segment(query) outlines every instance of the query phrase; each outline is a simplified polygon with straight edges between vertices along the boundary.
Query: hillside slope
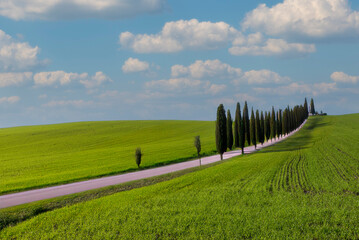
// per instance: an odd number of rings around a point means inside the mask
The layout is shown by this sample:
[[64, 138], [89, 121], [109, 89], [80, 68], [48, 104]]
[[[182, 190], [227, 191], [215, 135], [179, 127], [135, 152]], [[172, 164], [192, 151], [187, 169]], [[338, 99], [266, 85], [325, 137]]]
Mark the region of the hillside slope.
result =
[[236, 238], [302, 239], [311, 238], [354, 239], [359, 237], [359, 148], [359, 114], [340, 116], [312, 117], [298, 134], [281, 143], [263, 150], [256, 154], [238, 157], [219, 165], [151, 186], [121, 193], [42, 214], [17, 226], [5, 229], [0, 236], [4, 239], [18, 238], [35, 239], [59, 238], [94, 239], [112, 239], [116, 238], [131, 239], [185, 238], [221, 239]]
[[214, 122], [204, 121], [109, 121], [105, 122], [85, 122], [49, 125], [0, 129], [0, 193], [57, 184], [119, 173], [137, 169], [134, 158], [135, 148], [141, 147], [144, 155], [141, 167], [148, 167], [171, 162], [181, 161], [196, 156], [196, 151], [193, 145], [194, 136], [200, 135], [202, 143], [202, 152], [209, 154], [215, 150], [214, 133]]

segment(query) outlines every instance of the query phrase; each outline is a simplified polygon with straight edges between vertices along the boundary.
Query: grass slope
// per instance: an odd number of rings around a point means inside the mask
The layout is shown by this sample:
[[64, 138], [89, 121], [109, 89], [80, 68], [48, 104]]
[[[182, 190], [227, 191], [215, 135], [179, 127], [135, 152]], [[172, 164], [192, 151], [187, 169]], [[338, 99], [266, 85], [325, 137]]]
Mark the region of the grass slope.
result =
[[196, 151], [193, 145], [194, 136], [200, 135], [202, 143], [202, 153], [212, 154], [215, 149], [214, 134], [214, 123], [203, 121], [108, 121], [106, 122], [86, 122], [50, 125], [0, 129], [0, 194], [8, 192], [68, 182], [129, 171], [137, 170], [134, 158], [135, 149], [140, 146], [144, 154], [141, 166], [145, 168], [178, 161], [182, 161], [195, 156]]
[[178, 178], [150, 186], [120, 193], [45, 213], [13, 227], [7, 228], [0, 233], [0, 238], [5, 239], [21, 238], [28, 239], [155, 239], [162, 238], [179, 239], [183, 238], [200, 239], [256, 238], [283, 239], [359, 239], [359, 148], [359, 114], [342, 116], [312, 117], [300, 132], [285, 141], [254, 154], [235, 158], [216, 166], [182, 176]]

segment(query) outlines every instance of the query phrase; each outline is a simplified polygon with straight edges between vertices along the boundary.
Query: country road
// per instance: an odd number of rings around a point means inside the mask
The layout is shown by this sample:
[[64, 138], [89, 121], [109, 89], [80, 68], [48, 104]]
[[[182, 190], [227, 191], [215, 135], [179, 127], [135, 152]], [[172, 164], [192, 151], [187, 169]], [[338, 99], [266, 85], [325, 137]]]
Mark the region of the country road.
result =
[[[199, 159], [189, 161], [150, 169], [113, 176], [105, 177], [84, 181], [67, 184], [56, 186], [10, 194], [0, 196], [0, 208], [4, 208], [41, 200], [77, 193], [85, 191], [104, 187], [142, 179], [165, 174], [199, 166]], [[306, 122], [305, 120], [300, 127], [284, 137], [264, 143], [263, 146], [258, 145], [256, 150], [253, 146], [246, 147], [244, 150], [245, 153], [252, 153], [262, 148], [267, 147], [283, 140], [297, 132]], [[218, 155], [211, 156], [202, 158], [202, 165], [205, 165], [220, 161], [220, 156]], [[228, 159], [242, 154], [240, 150], [229, 151], [223, 154], [223, 159]]]

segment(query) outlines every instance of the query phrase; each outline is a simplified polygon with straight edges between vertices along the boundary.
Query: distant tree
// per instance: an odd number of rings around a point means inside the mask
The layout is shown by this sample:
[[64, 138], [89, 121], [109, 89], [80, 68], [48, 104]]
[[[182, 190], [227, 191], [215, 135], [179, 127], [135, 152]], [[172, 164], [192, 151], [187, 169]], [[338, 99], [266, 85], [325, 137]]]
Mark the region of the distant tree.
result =
[[261, 128], [260, 119], [259, 112], [260, 111], [256, 110], [255, 121], [255, 125], [256, 137], [256, 141], [258, 142], [262, 142], [260, 141], [261, 139]]
[[252, 143], [255, 147], [256, 149], [256, 131], [255, 127], [256, 127], [254, 114], [253, 109], [252, 107], [250, 122], [250, 138], [252, 142]]
[[316, 112], [315, 109], [314, 102], [313, 98], [311, 98], [310, 107], [310, 112], [313, 116]]
[[231, 115], [229, 108], [227, 111], [227, 147], [231, 150], [232, 150], [233, 144], [233, 127], [232, 129], [233, 123]]
[[251, 145], [251, 141], [250, 136], [251, 138], [250, 131], [249, 114], [247, 103], [247, 101], [245, 101], [245, 103], [243, 111], [243, 116], [245, 132], [245, 137], [247, 141], [248, 145]]
[[141, 160], [143, 153], [142, 155], [141, 149], [142, 148], [138, 147], [135, 152], [135, 157], [136, 163], [138, 167], [139, 168], [140, 168]]
[[303, 109], [304, 107], [304, 117], [305, 119], [308, 118], [309, 111], [308, 110], [308, 105], [306, 97], [304, 103]]
[[263, 111], [261, 111], [261, 115], [260, 124], [261, 131], [260, 136], [261, 136], [259, 142], [260, 140], [261, 145], [262, 143], [262, 146], [265, 140], [265, 129], [264, 131], [265, 122], [264, 118]]
[[234, 144], [236, 148], [240, 147], [240, 141], [239, 136], [241, 120], [241, 115], [240, 104], [237, 102], [235, 117], [234, 124]]
[[239, 127], [239, 147], [241, 148], [242, 152], [242, 154], [244, 154], [245, 140], [245, 129], [244, 118], [244, 114], [243, 117], [240, 122]]
[[276, 131], [275, 129], [276, 125], [275, 114], [274, 107], [272, 107], [271, 117], [270, 122], [270, 136], [271, 140], [276, 137], [275, 134], [276, 136]]
[[265, 133], [266, 141], [269, 141], [270, 135], [270, 112], [266, 112], [265, 125]]
[[222, 161], [223, 159], [223, 153], [226, 151], [227, 147], [227, 138], [226, 115], [225, 110], [223, 104], [220, 104], [217, 110], [216, 130], [216, 145], [217, 151], [220, 155]]
[[199, 160], [201, 166], [201, 157], [200, 159], [201, 145], [200, 136], [195, 136], [194, 141], [194, 146], [196, 147], [197, 153]]
[[277, 127], [278, 137], [281, 137], [282, 135], [282, 110], [280, 109], [278, 110], [277, 123], [278, 121]]
[[287, 126], [288, 115], [287, 114], [287, 110], [286, 108], [283, 112], [282, 121], [282, 132], [283, 136], [287, 134], [288, 133]]

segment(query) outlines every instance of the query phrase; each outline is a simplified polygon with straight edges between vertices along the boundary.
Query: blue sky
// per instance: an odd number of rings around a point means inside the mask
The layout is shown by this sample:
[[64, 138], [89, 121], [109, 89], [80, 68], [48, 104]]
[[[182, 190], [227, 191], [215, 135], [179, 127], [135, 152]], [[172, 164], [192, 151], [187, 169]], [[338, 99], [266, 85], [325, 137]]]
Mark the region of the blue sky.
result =
[[220, 1], [157, 0], [55, 0], [51, 1], [37, 0], [24, 2], [20, 0], [0, 1], [0, 127], [95, 120], [160, 119], [179, 119], [214, 120], [217, 106], [222, 103], [234, 113], [235, 103], [248, 101], [249, 105], [262, 110], [269, 110], [273, 105], [276, 109], [303, 103], [305, 97], [314, 98], [317, 109], [332, 114], [342, 114], [359, 112], [359, 2], [342, 0]]

